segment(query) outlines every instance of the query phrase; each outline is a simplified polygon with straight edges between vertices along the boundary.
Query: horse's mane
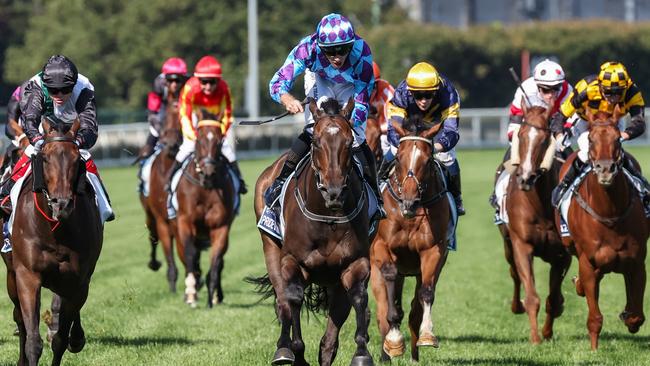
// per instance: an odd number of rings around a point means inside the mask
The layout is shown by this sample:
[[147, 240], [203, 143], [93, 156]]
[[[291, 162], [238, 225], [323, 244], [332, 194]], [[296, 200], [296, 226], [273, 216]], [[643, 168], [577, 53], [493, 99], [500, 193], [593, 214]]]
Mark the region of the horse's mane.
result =
[[321, 103], [321, 108], [324, 112], [330, 116], [340, 115], [341, 113], [341, 106], [337, 100], [335, 99], [331, 99], [331, 98], [326, 100]]
[[409, 132], [409, 135], [415, 135], [425, 129], [422, 122], [423, 116], [419, 114], [415, 114], [403, 119], [402, 127], [404, 130]]

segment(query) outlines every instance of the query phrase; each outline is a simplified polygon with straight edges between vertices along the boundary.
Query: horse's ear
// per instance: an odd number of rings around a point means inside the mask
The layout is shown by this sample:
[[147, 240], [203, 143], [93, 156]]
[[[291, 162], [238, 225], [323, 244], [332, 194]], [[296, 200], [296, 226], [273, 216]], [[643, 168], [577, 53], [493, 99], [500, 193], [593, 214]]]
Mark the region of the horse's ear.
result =
[[315, 120], [321, 117], [322, 113], [322, 112], [318, 107], [316, 102], [315, 99], [310, 97], [309, 100], [309, 109], [311, 113]]
[[526, 103], [526, 99], [525, 96], [522, 96], [520, 103], [520, 105], [524, 115], [528, 114], [527, 113], [528, 107]]
[[409, 133], [395, 120], [391, 120], [391, 125], [396, 132], [399, 136], [400, 138], [405, 136]]
[[613, 120], [616, 125], [620, 119], [623, 115], [619, 104], [616, 104], [614, 109], [613, 116]]
[[434, 126], [420, 133], [420, 137], [422, 137], [428, 139], [429, 139], [436, 135], [442, 127], [443, 125], [443, 123], [439, 123]]
[[355, 105], [354, 98], [351, 96], [348, 100], [345, 107], [342, 111], [342, 115], [347, 119], [350, 120], [351, 116], [353, 110]]
[[78, 131], [80, 127], [80, 122], [79, 118], [76, 118], [73, 122], [72, 126], [70, 130], [72, 134], [72, 136], [76, 136]]
[[43, 129], [45, 135], [49, 134], [51, 129], [51, 124], [48, 118], [44, 117], [41, 120], [41, 125]]

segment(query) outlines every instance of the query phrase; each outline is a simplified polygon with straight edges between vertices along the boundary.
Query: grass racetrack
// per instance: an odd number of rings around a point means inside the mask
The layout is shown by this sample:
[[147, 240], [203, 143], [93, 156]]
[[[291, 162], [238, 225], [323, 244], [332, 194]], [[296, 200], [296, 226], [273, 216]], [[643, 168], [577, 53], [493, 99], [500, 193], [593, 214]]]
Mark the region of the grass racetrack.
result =
[[[104, 247], [91, 284], [89, 298], [81, 314], [87, 337], [86, 348], [79, 354], [66, 353], [62, 363], [69, 365], [269, 365], [279, 333], [271, 299], [259, 303], [252, 286], [241, 281], [245, 276], [265, 274], [260, 237], [255, 225], [251, 192], [244, 197], [241, 213], [232, 226], [229, 249], [225, 257], [224, 282], [225, 302], [211, 310], [207, 310], [205, 286], [199, 294], [199, 308], [191, 309], [183, 303], [183, 273], [180, 269], [177, 294], [170, 294], [165, 277], [166, 265], [155, 273], [147, 268], [150, 250], [142, 211], [136, 191], [136, 168], [101, 170], [118, 218], [105, 226]], [[439, 349], [426, 348], [420, 352], [421, 365], [650, 365], [650, 325], [646, 324], [636, 335], [630, 334], [618, 317], [625, 304], [624, 280], [620, 274], [609, 274], [602, 280], [600, 299], [604, 322], [599, 351], [591, 352], [586, 326], [587, 310], [586, 299], [577, 296], [570, 280], [578, 271], [575, 258], [563, 284], [565, 311], [555, 324], [553, 340], [534, 347], [528, 342], [529, 326], [526, 314], [515, 315], [510, 312], [512, 285], [498, 229], [492, 224], [493, 211], [486, 200], [492, 189], [493, 172], [502, 155], [502, 150], [460, 151], [459, 158], [462, 170], [464, 199], [468, 214], [460, 219], [458, 234], [458, 251], [450, 254], [437, 288], [432, 314], [435, 333], [441, 341]], [[16, 364], [18, 356], [18, 338], [13, 336], [12, 305], [6, 293], [0, 295], [0, 366]], [[325, 328], [325, 317], [308, 316], [303, 312], [303, 329], [307, 359], [313, 365], [318, 363], [318, 345]], [[341, 334], [336, 365], [348, 365], [354, 350], [354, 316], [352, 312]], [[545, 314], [543, 305], [548, 292], [548, 266], [537, 258], [535, 267], [537, 287], [542, 305], [539, 318], [541, 328]], [[252, 192], [257, 175], [270, 163], [271, 159], [241, 162], [241, 166]], [[375, 360], [379, 365], [380, 340], [376, 323], [374, 300], [369, 290], [372, 315], [369, 346]], [[650, 148], [629, 148], [641, 162], [645, 172], [650, 171]], [[391, 365], [410, 365], [409, 337], [407, 325], [404, 321], [401, 328], [406, 338], [407, 352], [401, 359], [394, 359]], [[407, 312], [413, 292], [413, 279], [408, 279], [403, 303]], [[44, 339], [43, 365], [51, 363], [51, 351]], [[50, 292], [43, 290], [41, 313], [49, 306]], [[203, 251], [202, 268], [207, 271], [208, 251]], [[45, 326], [41, 320], [41, 335], [45, 338]], [[645, 309], [650, 304], [646, 290]], [[5, 274], [3, 270], [0, 281], [4, 284]], [[163, 258], [159, 247], [159, 260]]]

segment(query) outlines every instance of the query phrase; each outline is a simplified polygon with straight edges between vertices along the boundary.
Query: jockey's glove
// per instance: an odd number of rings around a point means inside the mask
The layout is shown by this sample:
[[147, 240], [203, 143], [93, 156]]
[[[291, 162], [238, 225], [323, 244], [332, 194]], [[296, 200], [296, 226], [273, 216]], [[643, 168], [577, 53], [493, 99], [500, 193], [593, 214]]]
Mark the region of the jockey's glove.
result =
[[43, 140], [45, 139], [41, 139], [37, 141], [33, 145], [36, 152], [40, 152], [41, 148], [45, 141]]

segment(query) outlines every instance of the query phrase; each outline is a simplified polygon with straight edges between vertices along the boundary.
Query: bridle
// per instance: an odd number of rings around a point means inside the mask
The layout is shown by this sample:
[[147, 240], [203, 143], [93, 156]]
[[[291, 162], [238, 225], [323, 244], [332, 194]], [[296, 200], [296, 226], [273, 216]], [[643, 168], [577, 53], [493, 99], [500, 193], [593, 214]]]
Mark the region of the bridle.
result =
[[[218, 166], [222, 156], [213, 156], [212, 151], [208, 151], [208, 155], [199, 160], [197, 155], [195, 152], [193, 157], [195, 168], [195, 172], [204, 179], [208, 177], [201, 167], [207, 165]], [[215, 120], [203, 120], [198, 122], [197, 128], [206, 127], [218, 127], [223, 130], [223, 123], [219, 121]], [[222, 143], [220, 141], [219, 146], [219, 152]]]

